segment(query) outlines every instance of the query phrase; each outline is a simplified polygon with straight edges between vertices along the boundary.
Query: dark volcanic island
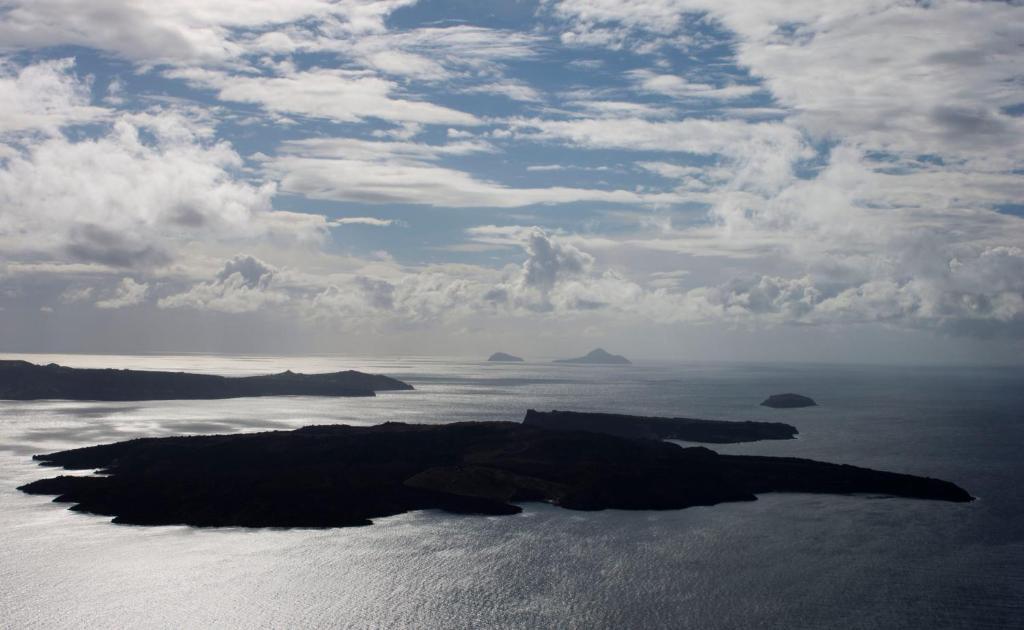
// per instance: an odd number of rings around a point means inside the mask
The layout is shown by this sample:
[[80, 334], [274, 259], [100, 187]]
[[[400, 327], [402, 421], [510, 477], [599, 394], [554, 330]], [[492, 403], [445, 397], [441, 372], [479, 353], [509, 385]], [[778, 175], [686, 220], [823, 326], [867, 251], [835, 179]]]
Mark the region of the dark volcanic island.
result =
[[813, 399], [799, 394], [791, 393], [785, 393], [771, 395], [760, 404], [763, 406], [774, 408], [798, 408], [816, 406], [817, 404]]
[[80, 369], [51, 364], [44, 366], [18, 360], [0, 361], [0, 399], [21, 400], [54, 399], [120, 401], [187, 399], [216, 399], [242, 397], [296, 395], [311, 396], [375, 396], [375, 391], [412, 390], [412, 386], [391, 377], [351, 371], [307, 375], [287, 371], [279, 374], [239, 377], [171, 372], [106, 369]]
[[621, 437], [597, 432], [550, 430], [532, 423], [465, 422], [444, 425], [310, 426], [298, 430], [231, 435], [149, 438], [34, 456], [42, 464], [78, 470], [99, 469], [99, 476], [63, 476], [31, 482], [19, 489], [30, 494], [57, 495], [55, 501], [73, 503], [73, 510], [114, 517], [113, 522], [146, 525], [317, 527], [368, 525], [372, 519], [420, 509], [440, 509], [455, 513], [512, 514], [522, 510], [516, 503], [542, 501], [573, 510], [628, 509], [675, 509], [733, 501], [749, 501], [766, 492], [867, 493], [961, 502], [973, 500], [966, 491], [947, 481], [800, 459], [720, 455], [703, 447], [688, 448], [655, 439]]

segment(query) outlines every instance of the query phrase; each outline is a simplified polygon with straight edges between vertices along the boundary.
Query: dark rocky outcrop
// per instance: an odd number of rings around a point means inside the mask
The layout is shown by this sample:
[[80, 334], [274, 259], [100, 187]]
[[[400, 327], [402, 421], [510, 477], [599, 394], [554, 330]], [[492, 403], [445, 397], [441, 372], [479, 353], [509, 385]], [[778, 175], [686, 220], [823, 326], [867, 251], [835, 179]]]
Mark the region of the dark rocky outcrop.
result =
[[711, 443], [731, 443], [794, 438], [798, 432], [796, 428], [785, 423], [748, 421], [738, 422], [682, 418], [648, 417], [616, 414], [563, 411], [539, 412], [531, 409], [526, 412], [524, 424], [552, 430], [593, 432], [632, 438], [661, 439], [673, 439], [685, 441]]
[[488, 358], [488, 362], [521, 362], [524, 360], [520, 357], [502, 352], [497, 352], [493, 354]]
[[770, 396], [761, 403], [761, 406], [776, 408], [799, 408], [804, 407], [815, 406], [818, 404], [812, 399], [805, 396], [793, 393], [784, 393], [782, 394], [775, 394]]
[[74, 510], [115, 517], [113, 522], [148, 525], [319, 527], [365, 525], [375, 518], [413, 510], [433, 508], [462, 513], [509, 514], [521, 511], [516, 502], [545, 501], [568, 509], [674, 509], [732, 501], [754, 500], [756, 493], [779, 491], [847, 493], [865, 492], [948, 501], [971, 501], [969, 493], [946, 481], [790, 458], [723, 456], [702, 447], [684, 448], [670, 442], [627, 438], [588, 432], [552, 431], [518, 423], [497, 422], [438, 425], [386, 424], [372, 427], [316, 426], [285, 432], [143, 439], [35, 456], [41, 463], [73, 469], [101, 469], [100, 476], [61, 476], [29, 483], [19, 489], [30, 494], [57, 495], [55, 501], [73, 503]]
[[611, 354], [601, 348], [597, 348], [586, 355], [579, 357], [567, 359], [560, 359], [553, 361], [556, 363], [582, 364], [618, 364], [622, 365], [631, 364], [629, 360], [623, 356]]
[[412, 386], [390, 377], [351, 371], [307, 375], [287, 371], [279, 374], [243, 377], [232, 377], [174, 372], [105, 369], [77, 369], [51, 364], [43, 366], [23, 361], [0, 361], [0, 399], [26, 400], [47, 399], [126, 401], [178, 399], [212, 399], [259, 396], [296, 395], [325, 396], [373, 396], [375, 391], [396, 390], [412, 390]]

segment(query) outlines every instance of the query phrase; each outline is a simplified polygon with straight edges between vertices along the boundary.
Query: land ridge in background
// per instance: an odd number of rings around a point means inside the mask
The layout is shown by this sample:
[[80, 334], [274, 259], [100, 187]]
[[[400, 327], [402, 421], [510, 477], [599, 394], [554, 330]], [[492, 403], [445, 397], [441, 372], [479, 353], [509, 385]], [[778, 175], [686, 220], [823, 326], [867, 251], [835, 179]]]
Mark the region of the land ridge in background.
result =
[[594, 432], [631, 438], [666, 439], [708, 443], [733, 443], [763, 440], [794, 439], [798, 432], [796, 428], [787, 424], [775, 422], [705, 420], [701, 419], [635, 416], [620, 414], [562, 411], [542, 412], [530, 409], [523, 420], [524, 424], [552, 430]]
[[25, 400], [50, 399], [125, 401], [188, 399], [214, 399], [246, 397], [296, 395], [313, 396], [374, 396], [376, 391], [411, 390], [413, 386], [393, 378], [350, 370], [324, 374], [300, 374], [289, 371], [267, 375], [236, 377], [178, 372], [114, 369], [72, 368], [54, 364], [38, 365], [18, 360], [0, 360], [0, 399]]

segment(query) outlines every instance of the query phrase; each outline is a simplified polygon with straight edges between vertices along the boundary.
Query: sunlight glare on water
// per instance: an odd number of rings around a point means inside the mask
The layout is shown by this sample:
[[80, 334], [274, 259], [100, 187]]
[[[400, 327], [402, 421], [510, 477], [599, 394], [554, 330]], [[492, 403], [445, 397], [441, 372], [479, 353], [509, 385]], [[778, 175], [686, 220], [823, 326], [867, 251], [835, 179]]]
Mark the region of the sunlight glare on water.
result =
[[[1023, 439], [1021, 371], [807, 366], [640, 364], [630, 367], [585, 367], [533, 363], [502, 365], [417, 358], [134, 356], [34, 356], [25, 359], [83, 367], [127, 367], [241, 375], [283, 371], [312, 372], [357, 369], [394, 376], [415, 385], [415, 392], [384, 392], [373, 398], [280, 397], [207, 401], [104, 402], [0, 401], [0, 628], [266, 628], [299, 627], [536, 628], [694, 627], [699, 628], [1018, 628], [1024, 615], [1024, 465], [1018, 451]], [[766, 495], [758, 501], [668, 512], [574, 512], [538, 504], [510, 517], [478, 517], [420, 511], [380, 520], [372, 527], [322, 530], [260, 530], [114, 526], [105, 518], [71, 512], [43, 497], [22, 495], [16, 486], [57, 473], [30, 461], [38, 453], [137, 437], [288, 429], [311, 424], [517, 420], [531, 407], [790, 422], [800, 428], [800, 440], [713, 447], [724, 452], [807, 457], [951, 479], [983, 499], [970, 505], [854, 496]], [[822, 406], [796, 410], [768, 410], [757, 405], [767, 394], [794, 390], [814, 396]]]

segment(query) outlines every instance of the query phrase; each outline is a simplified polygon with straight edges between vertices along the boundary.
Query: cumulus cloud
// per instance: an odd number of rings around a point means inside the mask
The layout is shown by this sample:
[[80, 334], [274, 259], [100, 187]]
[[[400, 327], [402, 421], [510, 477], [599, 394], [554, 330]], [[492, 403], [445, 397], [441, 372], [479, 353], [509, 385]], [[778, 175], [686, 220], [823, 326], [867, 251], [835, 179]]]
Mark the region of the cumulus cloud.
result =
[[357, 0], [299, 0], [283, 3], [272, 0], [230, 1], [214, 3], [162, 2], [141, 3], [130, 0], [112, 0], [84, 5], [73, 0], [11, 0], [5, 4], [0, 22], [0, 39], [5, 45], [37, 48], [66, 45], [83, 46], [111, 52], [141, 63], [225, 63], [247, 52], [252, 32], [258, 32], [270, 26], [312, 20], [331, 25], [336, 31], [352, 33], [370, 33], [384, 31], [383, 19], [397, 8], [409, 4], [414, 0], [387, 0], [372, 2]]
[[[576, 44], [595, 34], [588, 45], [619, 46], [634, 34], [659, 40], [658, 46], [679, 46], [671, 40], [694, 18], [709, 17], [735, 37], [735, 62], [759, 81], [729, 95], [721, 84], [698, 83], [654, 69], [635, 70], [629, 76], [641, 90], [674, 98], [742, 95], [760, 87], [776, 101], [785, 120], [746, 127], [736, 121], [631, 121], [622, 125], [598, 119], [522, 121], [524, 125], [578, 146], [723, 155], [741, 161], [738, 169], [726, 163], [710, 167], [672, 158], [638, 165], [675, 182], [678, 190], [707, 205], [710, 224], [662, 229], [645, 237], [621, 239], [611, 247], [765, 262], [789, 275], [746, 274], [689, 291], [680, 312], [703, 318], [814, 324], [871, 322], [963, 332], [1003, 330], [1018, 335], [1021, 315], [1016, 248], [1024, 237], [1023, 221], [998, 211], [1019, 196], [1021, 160], [1015, 149], [1024, 139], [1024, 119], [1007, 113], [1007, 107], [1020, 101], [1020, 71], [1014, 41], [1020, 41], [1021, 6], [969, 2], [907, 3], [773, 2], [756, 3], [674, 0], [658, 3], [562, 0], [551, 7], [571, 27]], [[832, 146], [817, 153], [815, 171], [795, 177], [797, 163], [811, 159], [813, 143], [824, 140]], [[909, 30], [924, 28], [934, 35], [894, 49], [890, 43]], [[741, 158], [752, 145], [755, 172], [746, 170]], [[616, 28], [621, 32], [615, 41], [601, 39]], [[702, 124], [721, 133], [696, 133]], [[736, 148], [717, 146], [712, 134]]]
[[385, 328], [399, 329], [410, 326], [454, 325], [479, 317], [517, 318], [540, 317], [568, 318], [600, 311], [639, 314], [636, 303], [644, 298], [644, 289], [608, 269], [598, 268], [592, 256], [576, 247], [560, 236], [535, 227], [515, 226], [482, 226], [469, 231], [473, 239], [511, 244], [523, 252], [523, 263], [495, 270], [472, 266], [442, 265], [413, 270], [392, 269], [388, 278], [360, 274], [334, 280], [320, 291], [289, 304], [307, 316], [345, 327], [368, 326], [379, 331]]
[[73, 73], [75, 59], [66, 58], [57, 60], [43, 61], [18, 68], [0, 59], [0, 111], [5, 112], [0, 119], [0, 138], [13, 132], [23, 132], [36, 131], [55, 135], [64, 126], [101, 119], [110, 113], [105, 108], [92, 106], [89, 83], [77, 78]]
[[241, 175], [242, 160], [228, 143], [210, 139], [207, 125], [173, 109], [137, 114], [119, 114], [98, 136], [82, 138], [61, 133], [21, 145], [0, 163], [0, 242], [6, 258], [44, 256], [63, 261], [92, 263], [125, 268], [162, 266], [174, 258], [175, 243], [201, 238], [205, 240], [254, 238], [315, 241], [321, 239], [327, 224], [322, 216], [274, 211], [270, 203], [276, 187], [271, 183], [251, 184]]
[[247, 255], [238, 255], [225, 262], [223, 267], [212, 280], [194, 285], [187, 291], [163, 297], [157, 303], [158, 307], [165, 309], [187, 308], [192, 309], [217, 311], [229, 313], [241, 313], [255, 311], [269, 306], [285, 304], [289, 299], [287, 292], [276, 286], [275, 277], [277, 270], [257, 258]]
[[329, 321], [344, 328], [368, 327], [372, 330], [401, 329], [413, 326], [431, 326], [450, 324], [479, 313], [481, 295], [486, 285], [480, 281], [480, 272], [460, 273], [454, 270], [426, 269], [391, 280], [361, 276], [331, 284], [313, 297], [306, 315], [318, 320]]
[[[866, 3], [769, 1], [752, 5], [739, 1], [676, 0], [654, 3], [637, 3], [620, 0], [559, 0], [553, 12], [581, 31], [610, 25], [662, 37], [684, 27], [687, 17], [715, 19], [737, 38], [736, 62], [749, 70], [778, 101], [795, 115], [794, 122], [816, 135], [829, 138], [849, 138], [878, 149], [946, 154], [981, 160], [983, 152], [1013, 146], [1006, 137], [1022, 137], [1024, 122], [1003, 112], [1002, 107], [1019, 102], [1019, 53], [1016, 43], [1021, 39], [1024, 8], [1014, 4], [959, 1], [908, 4], [894, 0], [881, 0]], [[632, 74], [643, 87], [670, 93], [687, 85], [647, 69]], [[933, 36], [905, 41], [904, 33], [923, 28]], [[898, 39], [906, 42], [896, 52], [891, 43]]]
[[95, 307], [103, 309], [117, 309], [136, 305], [142, 303], [145, 299], [150, 286], [146, 283], [140, 283], [129, 277], [125, 277], [121, 281], [113, 295], [105, 299], [101, 300], [95, 302]]
[[616, 311], [629, 310], [642, 288], [611, 270], [599, 268], [593, 256], [579, 248], [563, 235], [548, 232], [538, 227], [512, 226], [480, 226], [468, 230], [467, 234], [475, 241], [491, 244], [509, 244], [522, 248], [525, 258], [520, 266], [506, 268], [501, 281], [486, 288], [480, 301], [492, 307], [500, 307], [510, 314], [549, 313], [562, 316], [608, 308]]

